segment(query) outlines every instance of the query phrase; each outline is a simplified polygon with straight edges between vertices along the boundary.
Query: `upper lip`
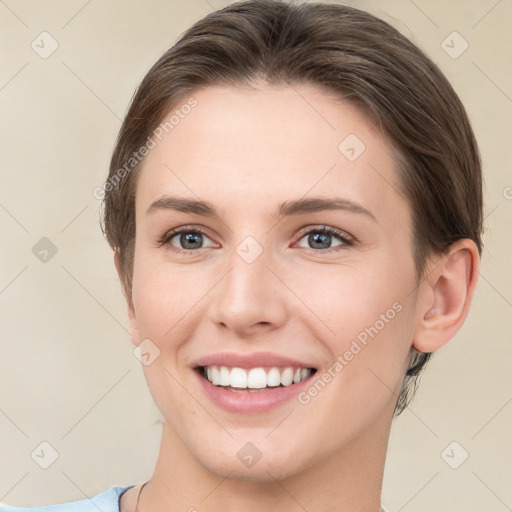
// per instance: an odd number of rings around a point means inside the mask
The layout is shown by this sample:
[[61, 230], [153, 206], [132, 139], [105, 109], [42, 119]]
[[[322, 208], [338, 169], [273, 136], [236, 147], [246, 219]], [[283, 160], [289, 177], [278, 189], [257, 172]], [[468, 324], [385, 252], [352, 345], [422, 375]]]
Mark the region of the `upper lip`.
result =
[[208, 355], [200, 358], [195, 361], [192, 366], [194, 367], [218, 365], [219, 366], [236, 367], [248, 369], [258, 367], [286, 367], [315, 368], [312, 364], [306, 362], [269, 352], [236, 353], [234, 352], [224, 352]]

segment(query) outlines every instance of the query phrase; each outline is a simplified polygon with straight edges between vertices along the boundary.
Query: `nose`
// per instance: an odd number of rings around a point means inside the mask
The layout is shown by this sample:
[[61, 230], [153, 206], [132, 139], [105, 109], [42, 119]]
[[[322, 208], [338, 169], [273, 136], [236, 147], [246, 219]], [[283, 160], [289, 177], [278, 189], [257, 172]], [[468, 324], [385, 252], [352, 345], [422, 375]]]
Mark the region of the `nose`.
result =
[[258, 333], [268, 330], [273, 330], [281, 326], [286, 322], [287, 314], [287, 287], [282, 283], [287, 281], [283, 276], [278, 277], [279, 272], [270, 267], [271, 263], [264, 250], [253, 262], [246, 261], [236, 253], [230, 261], [231, 267], [218, 284], [212, 291], [213, 299], [210, 305], [210, 320], [216, 325], [222, 328], [231, 330], [234, 336], [241, 338], [246, 338]]

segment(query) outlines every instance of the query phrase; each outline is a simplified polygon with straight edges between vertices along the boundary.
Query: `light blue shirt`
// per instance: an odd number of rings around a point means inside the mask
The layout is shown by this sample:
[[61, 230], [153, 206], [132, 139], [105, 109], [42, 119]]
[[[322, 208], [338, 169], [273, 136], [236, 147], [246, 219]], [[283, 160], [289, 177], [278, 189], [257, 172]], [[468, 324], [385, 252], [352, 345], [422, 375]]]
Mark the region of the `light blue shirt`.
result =
[[121, 495], [127, 490], [135, 486], [135, 485], [124, 487], [115, 486], [93, 497], [77, 500], [70, 502], [38, 507], [19, 507], [4, 505], [0, 503], [0, 512], [120, 512], [119, 503]]

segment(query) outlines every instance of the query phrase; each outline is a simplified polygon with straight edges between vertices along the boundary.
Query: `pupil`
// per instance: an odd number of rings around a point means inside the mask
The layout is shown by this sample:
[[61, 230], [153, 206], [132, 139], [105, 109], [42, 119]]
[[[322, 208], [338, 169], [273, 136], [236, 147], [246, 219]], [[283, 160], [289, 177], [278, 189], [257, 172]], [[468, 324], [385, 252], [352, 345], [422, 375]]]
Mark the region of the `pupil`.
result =
[[[329, 245], [329, 243], [331, 235], [323, 233], [318, 233], [310, 235], [310, 242], [314, 244], [318, 244], [317, 243], [321, 244], [321, 248], [327, 248]], [[317, 248], [319, 247], [314, 247]]]
[[[200, 247], [201, 239], [200, 240], [201, 235], [200, 234], [196, 234], [186, 233], [188, 234], [183, 234], [182, 233], [180, 242], [183, 246], [184, 247], [188, 249], [193, 248], [198, 248], [199, 245]], [[187, 246], [188, 243], [192, 243], [193, 247], [191, 247]]]

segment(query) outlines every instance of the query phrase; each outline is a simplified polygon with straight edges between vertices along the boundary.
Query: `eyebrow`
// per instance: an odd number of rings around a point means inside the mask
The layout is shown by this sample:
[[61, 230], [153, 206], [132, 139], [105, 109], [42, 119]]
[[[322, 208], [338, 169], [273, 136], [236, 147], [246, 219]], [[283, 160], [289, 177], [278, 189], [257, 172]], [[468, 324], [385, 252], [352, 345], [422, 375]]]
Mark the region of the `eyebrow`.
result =
[[[361, 204], [348, 199], [335, 197], [331, 198], [312, 197], [295, 200], [286, 201], [278, 206], [278, 213], [279, 217], [301, 215], [332, 210], [343, 210], [365, 215], [378, 223], [374, 214], [368, 209]], [[220, 218], [212, 204], [204, 201], [197, 200], [165, 195], [153, 201], [146, 211], [147, 215], [159, 210], [174, 210], [182, 212], [195, 214], [207, 217], [211, 217]]]

